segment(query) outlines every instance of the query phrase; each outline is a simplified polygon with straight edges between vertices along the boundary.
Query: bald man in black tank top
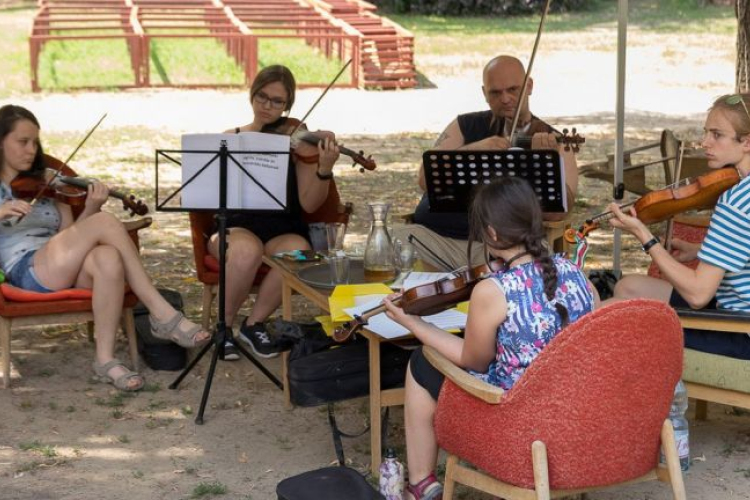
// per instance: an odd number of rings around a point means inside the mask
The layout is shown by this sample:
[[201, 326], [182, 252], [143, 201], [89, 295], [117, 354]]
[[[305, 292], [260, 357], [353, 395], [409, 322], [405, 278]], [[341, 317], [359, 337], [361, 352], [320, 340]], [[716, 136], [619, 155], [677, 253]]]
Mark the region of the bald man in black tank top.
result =
[[[449, 124], [437, 140], [433, 149], [442, 150], [502, 150], [510, 148], [509, 136], [515, 111], [523, 83], [525, 72], [523, 65], [517, 58], [509, 56], [497, 56], [484, 67], [482, 88], [489, 110], [460, 115]], [[414, 224], [395, 228], [394, 237], [405, 241], [411, 233], [432, 250], [441, 260], [455, 268], [465, 265], [468, 245], [468, 218], [466, 213], [431, 213], [426, 191], [415, 210]], [[532, 135], [532, 149], [558, 149], [563, 160], [566, 182], [568, 207], [572, 206], [577, 191], [578, 175], [576, 160], [572, 152], [563, 150], [556, 142], [555, 129], [532, 114], [529, 109], [528, 96], [532, 94], [533, 81], [530, 77], [527, 84], [528, 92], [521, 108], [517, 128], [522, 135]], [[438, 259], [418, 247], [421, 259], [438, 268], [445, 267]], [[472, 245], [472, 263], [479, 264], [484, 262], [481, 245]], [[560, 220], [565, 218], [566, 214], [545, 213], [545, 220]], [[424, 193], [426, 189], [424, 169], [420, 164], [419, 184]]]

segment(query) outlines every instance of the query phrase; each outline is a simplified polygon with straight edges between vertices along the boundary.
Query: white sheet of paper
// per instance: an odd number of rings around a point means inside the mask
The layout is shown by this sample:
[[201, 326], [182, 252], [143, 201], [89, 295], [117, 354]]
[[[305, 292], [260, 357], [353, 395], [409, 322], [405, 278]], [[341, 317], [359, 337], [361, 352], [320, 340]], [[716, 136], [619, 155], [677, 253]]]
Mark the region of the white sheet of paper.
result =
[[[266, 193], [230, 159], [227, 168], [227, 209], [282, 210], [286, 205], [288, 166], [288, 154], [270, 155], [266, 154], [234, 153], [233, 157], [255, 180], [266, 188], [283, 206], [278, 203]], [[182, 150], [193, 150], [219, 151], [222, 140], [226, 141], [229, 151], [290, 151], [290, 137], [281, 135], [247, 132], [239, 134], [186, 134], [182, 136]], [[219, 162], [218, 158], [182, 189], [181, 208], [219, 208]], [[184, 153], [182, 159], [182, 183], [184, 184], [200, 170], [214, 155], [209, 153]]]
[[[385, 313], [381, 313], [369, 318], [366, 328], [370, 331], [379, 335], [384, 338], [391, 339], [402, 337], [410, 333], [406, 328], [388, 318]], [[452, 309], [434, 315], [422, 317], [423, 319], [439, 328], [446, 330], [461, 328], [465, 327], [466, 323], [467, 315], [454, 309]], [[343, 310], [352, 316], [361, 314], [365, 311], [378, 306], [385, 295], [377, 296], [373, 295], [368, 297], [374, 299]]]

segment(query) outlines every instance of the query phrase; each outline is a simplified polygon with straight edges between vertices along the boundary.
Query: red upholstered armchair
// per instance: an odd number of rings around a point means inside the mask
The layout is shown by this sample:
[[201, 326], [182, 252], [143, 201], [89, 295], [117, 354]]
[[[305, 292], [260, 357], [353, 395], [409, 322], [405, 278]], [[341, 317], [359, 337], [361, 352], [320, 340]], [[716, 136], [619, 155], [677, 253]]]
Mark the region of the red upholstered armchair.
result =
[[[427, 358], [448, 376], [439, 397], [435, 425], [439, 445], [449, 453], [444, 498], [452, 498], [454, 483], [459, 482], [507, 499], [546, 499], [629, 482], [656, 479], [671, 483], [674, 499], [685, 499], [685, 492], [671, 424], [667, 418], [674, 389], [682, 370], [682, 330], [676, 314], [666, 304], [640, 299], [613, 304], [591, 313], [565, 329], [543, 351], [512, 389], [506, 392], [482, 382], [449, 363], [434, 350], [426, 349]], [[660, 444], [664, 447], [668, 466], [657, 466]], [[473, 467], [459, 464], [459, 460], [470, 463]]]
[[[219, 273], [219, 261], [207, 252], [207, 246], [208, 240], [214, 227], [214, 212], [190, 212], [189, 216], [195, 263], [198, 279], [204, 285], [202, 301], [202, 327], [207, 330], [210, 326], [213, 300], [218, 291]], [[308, 223], [317, 222], [340, 222], [347, 223], [354, 207], [350, 203], [342, 204], [335, 184], [332, 180], [328, 196], [321, 207], [315, 213], [305, 214], [305, 219]], [[258, 286], [268, 271], [268, 267], [263, 265], [258, 272], [253, 285]]]

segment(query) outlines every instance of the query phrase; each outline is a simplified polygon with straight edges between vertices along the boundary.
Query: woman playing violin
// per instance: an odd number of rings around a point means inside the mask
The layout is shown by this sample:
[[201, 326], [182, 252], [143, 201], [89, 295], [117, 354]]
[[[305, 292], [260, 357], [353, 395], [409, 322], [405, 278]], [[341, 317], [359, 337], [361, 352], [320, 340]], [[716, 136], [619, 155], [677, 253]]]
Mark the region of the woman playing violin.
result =
[[[473, 200], [470, 215], [470, 240], [482, 242], [486, 252], [504, 262], [504, 267], [476, 285], [472, 292], [464, 339], [443, 331], [416, 316], [408, 315], [388, 298], [385, 302], [388, 316], [410, 330], [423, 344], [433, 347], [455, 364], [465, 369], [478, 378], [504, 389], [510, 389], [541, 351], [564, 326], [592, 310], [599, 298], [579, 268], [563, 257], [550, 255], [547, 248], [541, 208], [531, 187], [524, 179], [502, 178], [482, 187]], [[412, 356], [406, 378], [405, 419], [409, 485], [406, 499], [439, 499], [443, 489], [434, 475], [438, 449], [432, 422], [443, 377], [425, 358], [420, 347]]]
[[40, 177], [44, 175], [43, 153], [39, 138], [39, 123], [34, 115], [23, 107], [7, 105], [0, 108], [0, 263], [10, 284], [35, 292], [46, 293], [73, 287], [93, 289], [96, 350], [93, 368], [98, 379], [126, 391], [138, 390], [144, 386], [144, 379], [114, 358], [115, 336], [122, 310], [123, 292], [126, 281], [150, 311], [152, 333], [158, 337], [171, 339], [186, 347], [204, 343], [210, 338], [209, 334], [177, 312], [156, 290], [144, 269], [135, 247], [121, 223], [111, 215], [100, 210], [108, 195], [107, 186], [97, 182], [91, 183], [83, 212], [74, 220], [70, 206], [43, 197], [33, 204], [13, 197], [11, 182], [18, 177]]
[[[679, 240], [672, 241], [673, 253], [669, 253], [637, 217], [634, 209], [624, 213], [616, 204], [609, 205], [615, 216], [609, 223], [634, 235], [642, 244], [644, 249], [658, 266], [664, 279], [633, 275], [624, 277], [616, 286], [613, 300], [641, 297], [653, 298], [678, 306], [688, 306], [695, 309], [716, 308], [750, 312], [750, 183], [748, 176], [750, 170], [750, 94], [720, 96], [712, 105], [705, 123], [703, 144], [710, 168], [715, 169], [728, 166], [736, 168], [741, 178], [739, 183], [724, 192], [719, 199], [703, 244], [693, 244]], [[750, 360], [750, 336], [718, 332], [685, 330], [685, 345], [695, 350]], [[696, 258], [700, 261], [694, 271], [683, 264]]]
[[[333, 175], [331, 170], [339, 156], [339, 149], [332, 134], [327, 134], [316, 146], [300, 141], [290, 156], [288, 190], [288, 213], [258, 216], [238, 213], [230, 216], [228, 220], [229, 233], [226, 266], [226, 298], [225, 307], [227, 324], [231, 326], [237, 313], [249, 294], [263, 256], [285, 251], [310, 249], [308, 229], [302, 217], [303, 212], [313, 213], [326, 199]], [[278, 65], [263, 68], [258, 74], [250, 87], [250, 102], [254, 117], [249, 124], [226, 131], [226, 133], [259, 132], [290, 134], [299, 122], [287, 116], [294, 103], [296, 86], [294, 77], [288, 68]], [[268, 336], [263, 323], [281, 304], [281, 275], [273, 269], [263, 280], [250, 316], [242, 320], [239, 337], [251, 347], [256, 354], [262, 357], [277, 356], [278, 347]], [[209, 242], [208, 251], [218, 259], [218, 236], [214, 233]], [[225, 359], [239, 359], [238, 354], [228, 342], [225, 349]]]

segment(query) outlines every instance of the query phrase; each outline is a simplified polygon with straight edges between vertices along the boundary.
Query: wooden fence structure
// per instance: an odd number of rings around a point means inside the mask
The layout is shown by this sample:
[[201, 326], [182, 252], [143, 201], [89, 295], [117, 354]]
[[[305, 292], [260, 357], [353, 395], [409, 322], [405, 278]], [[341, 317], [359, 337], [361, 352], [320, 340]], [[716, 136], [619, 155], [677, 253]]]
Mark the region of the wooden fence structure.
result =
[[[327, 59], [343, 61], [352, 59], [349, 81], [338, 86], [390, 89], [416, 87], [416, 71], [414, 65], [414, 36], [398, 25], [376, 14], [376, 6], [361, 0], [39, 0], [29, 40], [32, 91], [40, 91], [39, 70], [40, 55], [48, 41], [73, 41], [122, 40], [126, 44], [133, 76], [133, 84], [117, 86], [122, 88], [164, 86], [217, 87], [223, 85], [216, 82], [180, 84], [170, 82], [154, 84], [150, 76], [152, 39], [211, 39], [219, 41], [244, 74], [246, 84], [252, 81], [259, 68], [260, 41], [277, 39], [300, 40]], [[326, 84], [300, 81], [299, 86], [320, 86]], [[81, 70], [85, 72], [85, 65], [90, 61], [81, 61]]]

